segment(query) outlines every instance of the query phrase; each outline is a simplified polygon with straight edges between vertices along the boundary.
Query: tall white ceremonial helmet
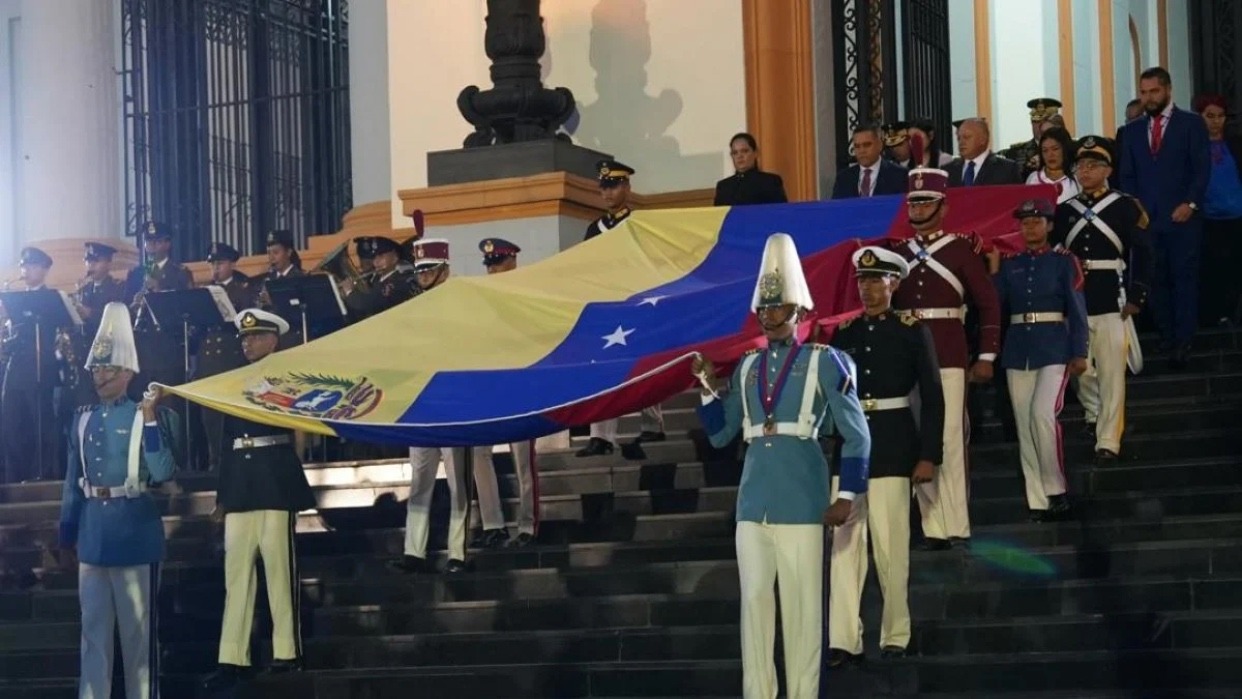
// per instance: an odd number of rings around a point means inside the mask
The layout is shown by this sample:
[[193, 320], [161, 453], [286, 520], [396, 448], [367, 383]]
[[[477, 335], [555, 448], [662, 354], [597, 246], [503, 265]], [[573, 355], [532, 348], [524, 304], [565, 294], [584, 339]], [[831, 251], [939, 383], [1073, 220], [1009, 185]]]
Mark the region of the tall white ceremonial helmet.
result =
[[90, 349], [85, 366], [88, 370], [94, 367], [117, 367], [139, 373], [140, 369], [130, 313], [126, 305], [119, 302], [110, 302], [104, 307], [99, 327]]
[[792, 237], [784, 233], [775, 233], [770, 235], [766, 242], [758, 278], [752, 300], [752, 310], [757, 312], [760, 308], [791, 304], [806, 310], [813, 310], [814, 304], [804, 274], [796, 246]]

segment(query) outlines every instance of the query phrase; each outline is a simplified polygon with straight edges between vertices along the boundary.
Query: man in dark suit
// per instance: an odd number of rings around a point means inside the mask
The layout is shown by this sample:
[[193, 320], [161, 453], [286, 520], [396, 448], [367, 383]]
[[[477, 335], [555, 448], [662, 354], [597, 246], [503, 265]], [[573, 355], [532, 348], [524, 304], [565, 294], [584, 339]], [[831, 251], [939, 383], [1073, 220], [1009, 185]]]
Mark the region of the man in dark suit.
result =
[[869, 125], [855, 129], [852, 139], [853, 151], [857, 162], [837, 173], [831, 199], [841, 199], [906, 193], [907, 187], [907, 169], [886, 160], [882, 157], [884, 144], [879, 126]]
[[949, 187], [984, 185], [1023, 184], [1021, 164], [997, 155], [990, 151], [990, 129], [986, 121], [980, 118], [963, 119], [957, 130], [959, 157], [944, 167], [949, 176]]
[[1198, 280], [1203, 219], [1200, 212], [1205, 196], [1211, 168], [1209, 139], [1204, 121], [1198, 114], [1175, 107], [1171, 98], [1171, 77], [1165, 68], [1153, 67], [1141, 73], [1139, 88], [1145, 116], [1121, 129], [1121, 190], [1138, 198], [1150, 217], [1156, 262], [1152, 302], [1155, 320], [1161, 334], [1163, 348], [1174, 352], [1172, 365], [1177, 369], [1185, 365], [1198, 320]]

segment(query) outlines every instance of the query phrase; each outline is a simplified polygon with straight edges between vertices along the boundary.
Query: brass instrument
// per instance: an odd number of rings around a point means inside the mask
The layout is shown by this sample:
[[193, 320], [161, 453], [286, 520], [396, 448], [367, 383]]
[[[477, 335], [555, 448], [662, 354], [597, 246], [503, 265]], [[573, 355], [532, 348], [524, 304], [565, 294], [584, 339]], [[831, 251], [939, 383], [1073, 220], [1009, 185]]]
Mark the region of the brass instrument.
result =
[[371, 282], [361, 273], [348, 254], [349, 240], [330, 251], [320, 263], [313, 269], [311, 273], [322, 272], [333, 277], [343, 288], [366, 292], [370, 290]]

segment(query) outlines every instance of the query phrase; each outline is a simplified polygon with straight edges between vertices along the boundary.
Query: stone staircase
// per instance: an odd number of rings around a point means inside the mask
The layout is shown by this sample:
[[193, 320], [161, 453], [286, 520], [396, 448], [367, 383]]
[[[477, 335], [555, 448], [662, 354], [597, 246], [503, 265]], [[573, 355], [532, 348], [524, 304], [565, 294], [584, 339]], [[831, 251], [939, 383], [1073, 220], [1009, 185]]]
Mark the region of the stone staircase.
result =
[[[649, 445], [642, 463], [607, 457], [577, 459], [569, 452], [539, 454], [544, 522], [537, 547], [477, 552], [469, 574], [407, 577], [387, 570], [384, 561], [400, 553], [408, 465], [395, 462], [308, 465], [321, 507], [298, 522], [307, 672], [295, 678], [257, 682], [243, 696], [289, 698], [730, 696], [739, 695], [738, 587], [731, 519], [740, 469], [734, 453], [707, 448], [697, 428], [693, 394], [666, 403], [667, 442]], [[873, 658], [861, 668], [823, 674], [826, 696], [1026, 699], [1036, 697], [1088, 699], [1242, 697], [1242, 407], [1242, 353], [1233, 334], [1204, 334], [1187, 373], [1165, 373], [1166, 358], [1149, 356], [1147, 372], [1130, 383], [1125, 452], [1119, 465], [1096, 469], [1077, 406], [1064, 410], [1067, 463], [1080, 518], [1060, 524], [1027, 523], [1015, 445], [995, 441], [1000, 427], [988, 424], [972, 450], [973, 545], [969, 550], [911, 555], [912, 658], [892, 663]], [[0, 487], [0, 556], [8, 588], [0, 594], [0, 696], [15, 699], [73, 697], [78, 660], [76, 574], [51, 567], [45, 544], [54, 539], [61, 486], [42, 483]], [[213, 668], [223, 600], [219, 534], [208, 515], [213, 505], [210, 477], [186, 474], [163, 503], [170, 543], [161, 596], [164, 697], [195, 697], [198, 678]], [[259, 600], [255, 662], [268, 656], [266, 602]], [[863, 601], [870, 630], [878, 625], [880, 599], [872, 582]], [[517, 492], [507, 455], [496, 454], [504, 493]], [[637, 434], [637, 416], [623, 419], [622, 430]]]

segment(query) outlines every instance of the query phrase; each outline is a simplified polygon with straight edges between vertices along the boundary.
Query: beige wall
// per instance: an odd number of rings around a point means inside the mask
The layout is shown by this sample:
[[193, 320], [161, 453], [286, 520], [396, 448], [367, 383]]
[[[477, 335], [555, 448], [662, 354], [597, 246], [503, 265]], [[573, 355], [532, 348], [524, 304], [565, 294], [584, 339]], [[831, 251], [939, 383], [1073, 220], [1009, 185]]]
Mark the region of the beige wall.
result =
[[[659, 192], [709, 187], [730, 171], [727, 155], [727, 138], [746, 127], [741, 0], [550, 0], [542, 4], [549, 47], [543, 59], [545, 85], [570, 87], [578, 103], [579, 116], [568, 125], [577, 144], [610, 153], [638, 170], [636, 191]], [[392, 184], [395, 189], [426, 187], [426, 152], [460, 147], [470, 128], [456, 109], [456, 95], [467, 85], [489, 86], [488, 61], [483, 52], [484, 0], [437, 2], [388, 1], [388, 38]], [[406, 223], [394, 201], [394, 225]]]

